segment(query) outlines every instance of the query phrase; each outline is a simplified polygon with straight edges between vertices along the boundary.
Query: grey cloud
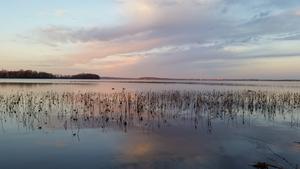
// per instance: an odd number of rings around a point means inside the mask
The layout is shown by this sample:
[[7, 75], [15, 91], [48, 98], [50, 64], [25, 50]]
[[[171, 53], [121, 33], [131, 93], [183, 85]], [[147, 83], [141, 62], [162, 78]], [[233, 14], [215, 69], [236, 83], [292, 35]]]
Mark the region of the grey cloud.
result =
[[78, 29], [74, 28], [70, 28], [54, 26], [48, 26], [50, 27], [39, 29], [39, 31], [38, 31], [42, 38], [52, 41], [57, 42], [75, 42], [73, 43], [79, 42], [100, 41], [108, 41], [118, 39], [127, 36], [133, 36], [140, 33], [141, 33], [147, 30], [137, 27], [124, 26], [109, 28], [100, 28], [96, 27], [90, 28], [82, 28]]
[[235, 20], [222, 16], [222, 11], [221, 6], [217, 6], [216, 11], [208, 11], [210, 14], [204, 14], [201, 12], [182, 10], [184, 11], [178, 11], [178, 14], [171, 10], [169, 16], [165, 16], [164, 14], [169, 12], [163, 12], [161, 18], [157, 18], [153, 23], [146, 24], [132, 23], [125, 25], [115, 27], [107, 28], [96, 27], [92, 28], [71, 28], [52, 26], [42, 29], [39, 31], [43, 38], [58, 42], [77, 42], [100, 41], [107, 41], [124, 39], [129, 40], [138, 40], [136, 35], [143, 34], [143, 36], [138, 36], [138, 38], [150, 39], [155, 38], [167, 39], [165, 43], [172, 43], [179, 44], [191, 42], [221, 40], [229, 42], [243, 41], [240, 39], [250, 40], [266, 34], [275, 34], [285, 32], [290, 32], [298, 30], [300, 23], [299, 17], [288, 14], [277, 15], [273, 16], [270, 11], [262, 11], [257, 13], [253, 16], [249, 16], [250, 20], [247, 22]]
[[287, 33], [297, 31], [297, 33], [300, 27], [300, 17], [289, 13], [282, 13], [284, 14], [275, 15], [258, 19], [257, 20], [253, 20], [241, 26], [246, 27], [248, 28], [247, 32], [252, 32], [258, 34], [256, 33], [266, 34], [283, 33]]

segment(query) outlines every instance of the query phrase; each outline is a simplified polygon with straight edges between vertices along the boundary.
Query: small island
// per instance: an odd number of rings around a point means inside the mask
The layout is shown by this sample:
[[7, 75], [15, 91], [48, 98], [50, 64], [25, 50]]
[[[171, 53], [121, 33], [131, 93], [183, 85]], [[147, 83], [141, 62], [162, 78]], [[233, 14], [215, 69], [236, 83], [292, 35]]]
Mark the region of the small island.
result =
[[86, 73], [82, 73], [74, 75], [56, 75], [51, 73], [34, 71], [32, 70], [23, 70], [13, 71], [1, 70], [0, 73], [0, 78], [19, 79], [100, 79], [100, 76], [96, 74]]

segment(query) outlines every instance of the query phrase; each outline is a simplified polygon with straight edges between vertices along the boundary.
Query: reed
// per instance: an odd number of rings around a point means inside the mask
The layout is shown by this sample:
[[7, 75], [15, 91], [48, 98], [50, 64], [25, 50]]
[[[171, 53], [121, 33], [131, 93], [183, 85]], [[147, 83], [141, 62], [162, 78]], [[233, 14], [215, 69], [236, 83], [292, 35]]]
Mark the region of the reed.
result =
[[170, 125], [182, 121], [190, 121], [195, 128], [198, 128], [199, 123], [204, 121], [211, 130], [213, 120], [227, 120], [234, 121], [241, 120], [243, 125], [247, 122], [246, 117], [253, 116], [260, 116], [269, 120], [275, 120], [277, 116], [284, 118], [290, 118], [290, 125], [299, 127], [299, 115], [298, 111], [300, 106], [300, 93], [286, 92], [279, 93], [263, 91], [251, 91], [247, 90], [241, 91], [158, 91], [129, 92], [125, 90], [119, 91], [115, 91], [112, 93], [101, 93], [91, 92], [87, 93], [77, 92], [62, 92], [64, 93], [50, 91], [44, 92], [22, 92], [6, 94], [0, 94], [0, 120], [5, 122], [7, 118], [14, 119], [25, 127], [32, 129], [42, 129], [46, 126], [51, 127], [64, 126], [65, 128], [94, 127], [99, 127], [103, 128], [114, 125], [126, 130], [129, 126], [133, 126], [147, 128], [160, 127], [163, 125]]

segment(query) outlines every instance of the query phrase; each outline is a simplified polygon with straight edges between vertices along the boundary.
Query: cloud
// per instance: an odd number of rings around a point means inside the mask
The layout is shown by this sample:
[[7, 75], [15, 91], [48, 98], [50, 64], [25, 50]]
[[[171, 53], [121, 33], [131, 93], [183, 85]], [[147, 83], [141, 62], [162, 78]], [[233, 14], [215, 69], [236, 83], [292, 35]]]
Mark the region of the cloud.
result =
[[66, 27], [58, 26], [50, 26], [48, 27], [39, 29], [39, 33], [41, 37], [47, 40], [58, 42], [67, 43], [65, 42], [72, 43], [82, 42], [101, 41], [107, 41], [125, 38], [129, 36], [137, 36], [140, 34], [147, 32], [147, 30], [145, 30], [137, 26], [137, 27], [126, 26], [122, 26], [110, 28], [98, 28], [100, 27], [85, 28], [75, 29]]
[[[69, 64], [75, 65], [81, 68], [91, 68], [100, 70], [104, 73], [108, 72], [123, 75], [153, 74], [153, 73], [169, 75], [181, 74], [183, 76], [191, 75], [195, 72], [207, 72], [203, 74], [214, 76], [218, 74], [234, 76], [232, 72], [238, 70], [247, 62], [254, 62], [258, 59], [296, 56], [300, 52], [296, 46], [300, 44], [300, 27], [299, 12], [295, 12], [295, 5], [300, 5], [298, 0], [286, 1], [268, 0], [264, 1], [256, 0], [251, 1], [245, 0], [171, 0], [164, 1], [154, 0], [134, 0], [126, 1], [117, 1], [121, 8], [120, 13], [124, 22], [112, 26], [72, 27], [53, 25], [41, 28], [36, 31], [41, 41], [60, 46], [71, 44], [78, 46], [73, 52], [67, 55]], [[57, 11], [57, 15], [65, 15], [65, 11]], [[122, 71], [116, 67], [122, 67]], [[237, 77], [242, 73], [236, 73]]]
[[112, 56], [113, 55], [118, 55], [130, 53], [138, 51], [142, 51], [147, 50], [150, 48], [154, 48], [160, 43], [160, 39], [152, 39], [150, 40], [129, 41], [125, 43], [123, 41], [122, 43], [118, 42], [110, 41], [112, 42], [93, 42], [81, 44], [79, 44], [79, 48], [74, 52], [76, 53], [71, 53], [69, 56], [69, 62], [74, 63], [78, 62], [83, 63], [89, 62], [90, 60], [95, 59], [100, 59]]
[[[202, 1], [193, 1], [186, 3], [189, 1], [168, 1], [171, 2], [178, 2], [171, 6], [167, 6], [159, 1], [139, 0], [141, 1], [134, 0], [132, 1], [125, 1], [123, 4], [123, 15], [129, 18], [127, 24], [111, 27], [93, 27], [71, 28], [60, 26], [50, 26], [39, 30], [42, 35], [50, 40], [61, 42], [77, 42], [100, 41], [108, 41], [132, 36], [134, 39], [136, 34], [137, 35], [149, 32], [149, 34], [143, 38], [151, 38], [151, 36], [174, 36], [174, 33], [188, 33], [188, 30], [195, 30], [198, 28], [205, 28], [205, 26], [212, 18], [206, 17], [209, 15], [208, 11], [211, 5], [196, 5], [190, 2], [202, 2]], [[209, 3], [207, 1], [203, 1], [209, 4], [211, 4], [214, 0]]]

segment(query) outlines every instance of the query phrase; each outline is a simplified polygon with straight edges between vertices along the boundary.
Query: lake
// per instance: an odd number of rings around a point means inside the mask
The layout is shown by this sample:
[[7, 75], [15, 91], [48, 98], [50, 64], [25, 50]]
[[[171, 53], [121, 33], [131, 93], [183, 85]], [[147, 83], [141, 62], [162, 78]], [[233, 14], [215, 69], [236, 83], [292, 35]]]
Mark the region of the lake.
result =
[[0, 84], [0, 169], [18, 169], [22, 168], [39, 169], [103, 169], [223, 169], [273, 168], [296, 169], [300, 167], [300, 82], [248, 81], [194, 81], [100, 80], [43, 80], [1, 79]]

